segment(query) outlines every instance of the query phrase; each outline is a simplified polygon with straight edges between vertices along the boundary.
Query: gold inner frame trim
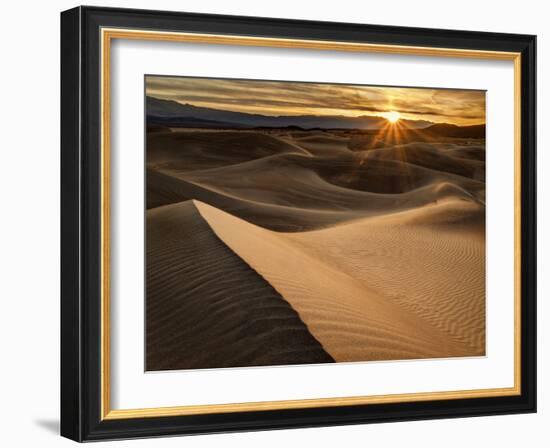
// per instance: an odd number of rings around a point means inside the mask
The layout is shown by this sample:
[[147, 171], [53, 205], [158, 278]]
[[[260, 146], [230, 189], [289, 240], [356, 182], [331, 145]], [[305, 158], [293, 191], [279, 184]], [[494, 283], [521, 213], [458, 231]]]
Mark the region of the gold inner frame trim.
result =
[[[521, 394], [521, 216], [521, 53], [448, 48], [426, 47], [378, 44], [223, 35], [149, 31], [133, 29], [101, 28], [101, 229], [101, 398], [101, 420], [193, 415], [238, 412], [293, 409], [423, 401], [510, 396]], [[420, 56], [451, 57], [514, 61], [514, 128], [515, 188], [514, 207], [515, 213], [514, 250], [515, 289], [514, 294], [514, 387], [503, 388], [361, 396], [253, 402], [222, 404], [126, 409], [111, 409], [110, 328], [110, 92], [110, 51], [112, 39], [120, 39], [266, 47], [393, 54]]]

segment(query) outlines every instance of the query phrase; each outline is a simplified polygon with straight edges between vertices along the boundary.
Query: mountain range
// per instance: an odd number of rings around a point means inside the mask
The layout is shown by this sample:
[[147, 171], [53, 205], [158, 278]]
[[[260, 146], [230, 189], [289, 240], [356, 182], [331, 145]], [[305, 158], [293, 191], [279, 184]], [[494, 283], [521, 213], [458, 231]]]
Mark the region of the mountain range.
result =
[[[151, 96], [146, 96], [146, 107], [147, 121], [149, 125], [160, 125], [176, 127], [225, 128], [237, 128], [246, 129], [264, 127], [274, 128], [293, 127], [305, 129], [379, 129], [387, 124], [387, 120], [382, 117], [365, 115], [356, 117], [307, 115], [291, 116], [272, 116], [231, 111], [196, 106], [189, 104], [183, 104], [175, 101], [159, 99]], [[435, 123], [424, 120], [413, 120], [401, 119], [400, 122], [408, 128], [419, 129], [430, 127]]]

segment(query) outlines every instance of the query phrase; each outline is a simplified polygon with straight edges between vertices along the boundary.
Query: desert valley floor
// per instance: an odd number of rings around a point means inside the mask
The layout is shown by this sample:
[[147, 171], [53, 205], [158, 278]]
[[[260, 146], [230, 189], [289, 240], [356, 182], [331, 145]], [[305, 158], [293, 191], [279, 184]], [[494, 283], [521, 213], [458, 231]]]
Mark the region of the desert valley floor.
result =
[[485, 355], [485, 139], [450, 136], [443, 131], [408, 130], [377, 132], [284, 129], [220, 130], [150, 127], [147, 134], [146, 289], [146, 370], [160, 370], [474, 356]]

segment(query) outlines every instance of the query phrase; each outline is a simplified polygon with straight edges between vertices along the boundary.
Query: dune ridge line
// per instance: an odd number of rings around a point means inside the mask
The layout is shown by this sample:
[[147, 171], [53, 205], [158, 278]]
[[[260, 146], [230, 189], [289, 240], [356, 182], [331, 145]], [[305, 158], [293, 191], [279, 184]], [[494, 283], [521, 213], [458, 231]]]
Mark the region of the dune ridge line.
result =
[[336, 361], [404, 359], [464, 356], [471, 353], [471, 348], [459, 338], [449, 337], [448, 333], [422, 316], [389, 299], [324, 259], [305, 250], [291, 237], [310, 233], [284, 234], [263, 229], [199, 201], [193, 201], [202, 216], [219, 238], [273, 286], [298, 313], [313, 335]]

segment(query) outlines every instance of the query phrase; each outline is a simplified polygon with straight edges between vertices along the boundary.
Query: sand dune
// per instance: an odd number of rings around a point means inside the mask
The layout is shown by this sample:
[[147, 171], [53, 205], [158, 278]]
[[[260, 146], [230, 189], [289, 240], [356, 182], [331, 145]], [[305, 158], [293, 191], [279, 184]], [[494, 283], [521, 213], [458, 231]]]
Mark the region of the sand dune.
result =
[[293, 308], [263, 279], [217, 238], [191, 202], [188, 201], [151, 210], [147, 214], [147, 297], [146, 304], [147, 320], [146, 339], [147, 353], [146, 362], [147, 370], [155, 370], [333, 362], [331, 358], [309, 331]]
[[194, 368], [445, 357], [484, 355], [485, 349], [485, 152], [483, 139], [434, 137], [418, 131], [406, 132], [403, 138], [383, 138], [355, 131], [292, 131], [286, 130], [222, 131], [188, 129], [148, 133], [147, 173], [147, 366], [152, 369]]
[[[485, 276], [484, 207], [469, 201], [452, 199], [404, 212], [377, 217], [318, 231], [288, 234], [287, 238], [296, 243], [306, 252], [367, 285], [388, 299], [443, 331], [446, 337], [461, 343], [464, 353], [482, 356], [485, 352]], [[461, 351], [447, 355], [459, 356]]]
[[292, 142], [307, 150], [311, 154], [318, 156], [323, 155], [337, 155], [350, 152], [348, 145], [348, 138], [344, 136], [340, 136], [323, 132], [310, 131], [299, 134], [291, 134], [287, 137], [283, 139], [288, 142]]
[[365, 132], [359, 131], [349, 136], [348, 148], [354, 151], [359, 151], [386, 147], [394, 145], [410, 143], [436, 143], [443, 146], [448, 145], [478, 143], [484, 140], [484, 128], [482, 134], [477, 129], [469, 137], [467, 132], [464, 136], [452, 135], [455, 129], [448, 129], [449, 133], [443, 128], [439, 130], [441, 132], [432, 132], [422, 129], [416, 129], [400, 127], [400, 129], [389, 129], [385, 132], [375, 131]]
[[[295, 175], [301, 179], [297, 182], [291, 179], [281, 180], [283, 186], [277, 192], [272, 189], [272, 180], [266, 184], [257, 183], [253, 173], [252, 179], [230, 175], [212, 176], [210, 181], [201, 182], [189, 176], [185, 179], [156, 172], [147, 175], [149, 179], [154, 179], [155, 185], [148, 197], [148, 201], [162, 201], [159, 194], [165, 194], [168, 199], [165, 203], [170, 203], [173, 196], [180, 200], [195, 198], [223, 209], [250, 222], [272, 230], [283, 231], [301, 231], [329, 227], [335, 224], [364, 217], [411, 209], [449, 197], [475, 198], [471, 193], [451, 182], [431, 183], [414, 191], [398, 194], [380, 194], [348, 189], [327, 183], [312, 172], [296, 170]], [[255, 171], [260, 178], [267, 177], [263, 171]]]
[[479, 160], [452, 157], [452, 153], [441, 151], [436, 144], [431, 143], [409, 143], [411, 144], [397, 145], [388, 148], [380, 149], [364, 152], [365, 158], [369, 160], [394, 160], [416, 165], [442, 172], [446, 172], [481, 181], [485, 181], [485, 163]]
[[[252, 160], [274, 154], [289, 153], [309, 154], [306, 150], [271, 135], [260, 133], [241, 131], [213, 131], [207, 132], [178, 130], [173, 132], [153, 133], [147, 135], [147, 165], [156, 167], [169, 166], [171, 170], [187, 171], [224, 166], [234, 163]], [[219, 150], [226, 147], [228, 150]]]
[[[232, 159], [232, 163], [221, 167], [183, 171], [166, 164], [148, 169], [148, 207], [194, 198], [213, 205], [254, 223], [277, 231], [298, 231], [319, 228], [362, 216], [375, 215], [415, 208], [442, 199], [450, 194], [471, 198], [483, 202], [485, 189], [483, 181], [445, 171], [451, 157], [443, 155], [434, 155], [434, 150], [412, 151], [417, 163], [411, 163], [401, 160], [393, 160], [390, 156], [400, 153], [401, 149], [397, 150], [374, 150], [366, 154], [346, 151], [336, 155], [311, 156], [310, 154], [282, 153], [242, 162]], [[439, 188], [441, 184], [454, 185], [454, 188]], [[384, 157], [376, 155], [382, 151], [387, 153]], [[433, 168], [421, 166], [430, 164]]]
[[477, 160], [485, 163], [485, 150], [484, 146], [478, 145], [469, 145], [467, 146], [457, 146], [449, 149], [445, 152], [452, 156], [457, 158]]
[[[196, 203], [200, 212], [222, 241], [266, 279], [297, 311], [312, 333], [336, 361], [373, 360], [460, 356], [483, 353], [484, 335], [477, 318], [483, 322], [484, 312], [483, 276], [464, 274], [472, 280], [466, 286], [456, 273], [464, 268], [477, 272], [483, 257], [483, 250], [471, 253], [459, 236], [440, 236], [434, 242], [432, 229], [424, 229], [400, 223], [410, 217], [406, 214], [381, 220], [374, 218], [315, 232], [285, 234], [273, 232], [253, 225], [203, 203]], [[440, 288], [431, 292], [429, 280], [413, 295], [406, 290], [415, 276], [433, 279]], [[438, 269], [440, 262], [449, 262], [440, 257], [441, 248], [446, 248], [444, 256], [456, 261], [455, 268], [442, 271]], [[469, 312], [476, 318], [466, 326], [460, 325], [461, 320], [470, 318]], [[463, 302], [465, 296], [477, 306], [471, 307]], [[422, 247], [429, 242], [433, 250], [425, 252]], [[418, 263], [416, 255], [419, 251], [426, 254]], [[397, 262], [400, 268], [388, 269], [388, 265]], [[472, 258], [479, 261], [478, 265], [469, 263]], [[449, 203], [460, 210], [460, 204]], [[451, 207], [448, 203], [437, 207]]]

